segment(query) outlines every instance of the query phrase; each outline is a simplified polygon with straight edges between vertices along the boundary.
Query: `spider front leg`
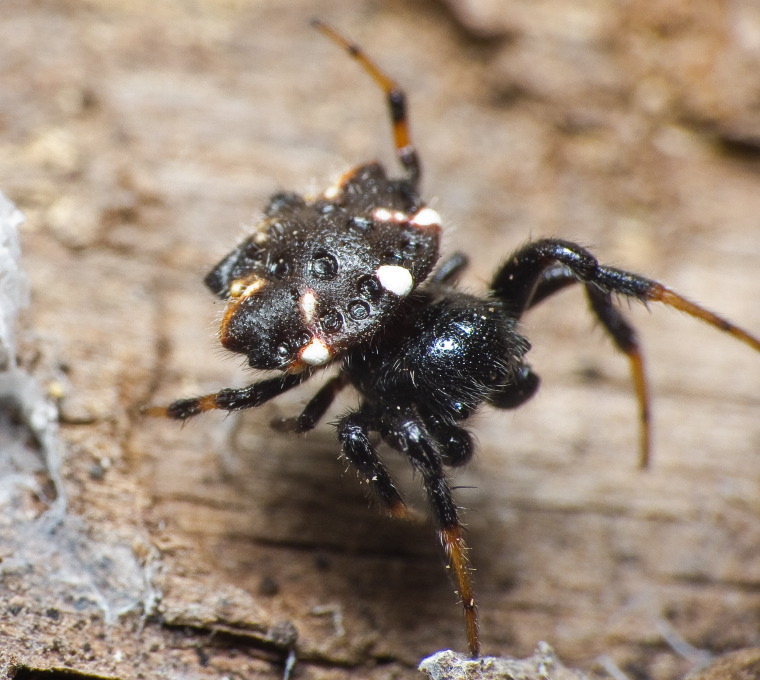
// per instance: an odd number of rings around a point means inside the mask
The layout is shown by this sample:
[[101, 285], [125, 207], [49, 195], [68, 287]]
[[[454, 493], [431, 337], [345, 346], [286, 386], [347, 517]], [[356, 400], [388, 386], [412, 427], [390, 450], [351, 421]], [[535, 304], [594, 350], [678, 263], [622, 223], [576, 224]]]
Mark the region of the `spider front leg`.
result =
[[308, 370], [297, 374], [286, 374], [282, 376], [261, 381], [243, 388], [233, 389], [224, 389], [216, 393], [190, 398], [177, 400], [165, 407], [155, 406], [146, 408], [144, 412], [147, 416], [158, 417], [166, 417], [179, 420], [185, 420], [203, 412], [216, 409], [230, 411], [241, 410], [256, 407], [301, 384], [311, 375]]
[[555, 265], [564, 265], [575, 278], [610, 295], [622, 295], [643, 302], [659, 302], [684, 312], [727, 333], [760, 352], [760, 340], [722, 317], [687, 299], [660, 283], [631, 272], [601, 265], [590, 252], [577, 244], [557, 239], [542, 239], [528, 244], [514, 254], [494, 277], [491, 287], [495, 295], [505, 301], [509, 308], [514, 309], [519, 317], [529, 304], [535, 293], [535, 287], [541, 272]]
[[694, 303], [655, 281], [634, 273], [600, 265], [591, 253], [577, 244], [557, 239], [545, 239], [528, 244], [516, 252], [498, 271], [491, 284], [493, 294], [504, 302], [510, 315], [517, 319], [528, 309], [575, 282], [584, 283], [592, 310], [620, 349], [628, 356], [639, 406], [641, 439], [640, 452], [640, 466], [647, 467], [650, 447], [649, 400], [643, 360], [635, 332], [613, 304], [611, 296], [622, 295], [643, 302], [660, 302], [702, 320], [720, 330], [726, 332], [760, 352], [760, 340], [727, 320]]
[[271, 424], [274, 429], [283, 432], [305, 433], [311, 430], [316, 426], [340, 392], [348, 383], [347, 376], [341, 373], [327, 381], [312, 398], [307, 404], [300, 415], [294, 418], [285, 418], [274, 420]]
[[[630, 372], [639, 412], [639, 467], [643, 469], [648, 468], [651, 455], [651, 415], [649, 390], [642, 350], [635, 330], [615, 305], [609, 292], [605, 292], [591, 283], [586, 283], [584, 287], [590, 308], [611, 338], [616, 347], [628, 357]], [[533, 289], [523, 311], [533, 308], [551, 296], [571, 285], [581, 283], [569, 268], [561, 264], [556, 264], [537, 272], [526, 272], [524, 278], [511, 272], [513, 288], [517, 291], [516, 298], [522, 300], [525, 289]], [[510, 267], [513, 262], [509, 262], [505, 267]]]
[[639, 468], [644, 469], [648, 468], [651, 457], [651, 415], [649, 390], [643, 356], [635, 329], [628, 323], [614, 304], [611, 295], [590, 285], [586, 285], [586, 294], [592, 310], [612, 339], [618, 349], [626, 355], [629, 361], [629, 368], [639, 409]]
[[407, 178], [414, 187], [418, 185], [421, 171], [420, 162], [416, 150], [411, 141], [407, 112], [405, 92], [370, 59], [360, 46], [346, 38], [333, 28], [318, 19], [313, 19], [310, 24], [347, 52], [372, 78], [385, 94], [391, 121], [397, 157], [407, 173]]
[[478, 637], [478, 620], [467, 547], [463, 534], [463, 528], [443, 466], [446, 455], [440, 443], [436, 441], [424, 425], [408, 415], [404, 418], [384, 420], [381, 433], [390, 446], [408, 455], [416, 470], [420, 472], [438, 527], [438, 533], [454, 573], [464, 612], [469, 650], [472, 657], [480, 656], [480, 645]]

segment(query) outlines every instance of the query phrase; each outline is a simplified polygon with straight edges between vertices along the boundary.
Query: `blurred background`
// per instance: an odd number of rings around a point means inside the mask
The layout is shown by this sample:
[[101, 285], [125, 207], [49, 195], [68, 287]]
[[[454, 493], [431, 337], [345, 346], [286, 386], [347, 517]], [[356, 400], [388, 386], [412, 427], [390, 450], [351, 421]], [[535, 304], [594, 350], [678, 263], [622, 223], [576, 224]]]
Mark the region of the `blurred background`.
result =
[[[231, 417], [213, 413], [184, 426], [141, 419], [138, 406], [242, 384], [254, 378], [216, 342], [216, 321], [223, 307], [206, 292], [201, 279], [253, 224], [270, 193], [318, 190], [351, 166], [376, 158], [398, 173], [383, 96], [355, 63], [307, 25], [315, 13], [357, 41], [408, 92], [412, 133], [423, 162], [423, 193], [446, 220], [446, 251], [465, 250], [473, 260], [463, 286], [477, 292], [511, 251], [531, 238], [561, 235], [591, 248], [601, 260], [657, 279], [760, 334], [760, 9], [756, 2], [554, 0], [402, 0], [101, 2], [4, 0], [0, 14], [0, 190], [27, 215], [20, 235], [33, 298], [21, 328], [21, 361], [59, 401], [67, 515], [77, 520], [66, 540], [46, 544], [83, 582], [43, 567], [44, 550], [3, 575], [17, 611], [3, 615], [8, 656], [36, 668], [64, 667], [116, 677], [279, 677], [295, 632], [301, 678], [413, 677], [418, 659], [444, 647], [466, 650], [460, 611], [409, 465], [388, 451], [389, 463], [420, 515], [405, 523], [380, 517], [342, 461], [329, 423], [306, 437], [286, 437], [267, 429], [272, 417], [297, 413], [317, 383], [259, 410]], [[472, 423], [480, 445], [477, 459], [454, 477], [469, 529], [486, 654], [526, 655], [545, 639], [568, 664], [591, 670], [605, 654], [632, 678], [678, 679], [697, 662], [674, 651], [662, 631], [671, 631], [711, 654], [758, 644], [760, 625], [760, 418], [760, 356], [720, 332], [662, 308], [629, 310], [645, 347], [653, 391], [654, 453], [651, 471], [637, 471], [637, 415], [625, 360], [593, 325], [580, 291], [567, 291], [525, 319], [534, 366], [545, 382], [541, 395], [517, 413], [482, 412]], [[29, 503], [32, 519], [44, 516], [45, 498]], [[327, 421], [356, 401], [348, 394]]]

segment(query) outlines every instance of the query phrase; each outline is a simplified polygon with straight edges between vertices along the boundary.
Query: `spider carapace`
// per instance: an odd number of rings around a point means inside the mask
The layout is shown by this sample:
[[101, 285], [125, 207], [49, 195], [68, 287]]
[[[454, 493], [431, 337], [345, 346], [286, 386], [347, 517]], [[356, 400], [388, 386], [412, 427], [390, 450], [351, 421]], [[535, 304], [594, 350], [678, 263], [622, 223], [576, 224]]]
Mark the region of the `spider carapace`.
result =
[[208, 274], [204, 283], [227, 304], [219, 332], [223, 347], [246, 355], [250, 367], [277, 373], [240, 389], [229, 389], [148, 409], [149, 414], [183, 420], [213, 409], [232, 411], [255, 407], [309, 380], [322, 366], [337, 365], [337, 372], [321, 386], [298, 416], [275, 423], [277, 429], [303, 433], [315, 427], [341, 389], [350, 385], [360, 393], [360, 407], [341, 416], [336, 429], [342, 455], [368, 484], [381, 506], [395, 517], [407, 513], [403, 498], [378, 454], [371, 433], [376, 432], [392, 448], [406, 455], [421, 477], [464, 610], [469, 652], [479, 656], [477, 611], [459, 509], [454, 501], [446, 468], [464, 465], [473, 455], [473, 441], [464, 424], [484, 402], [501, 409], [517, 408], [535, 394], [540, 380], [525, 359], [530, 346], [518, 327], [524, 312], [571, 284], [583, 285], [591, 310], [616, 345], [628, 358], [638, 403], [640, 424], [640, 465], [646, 466], [649, 453], [649, 401], [643, 363], [635, 332], [612, 301], [618, 295], [646, 303], [660, 302], [697, 317], [760, 351], [760, 340], [655, 281], [599, 263], [589, 251], [571, 241], [541, 239], [522, 246], [498, 269], [485, 295], [477, 296], [458, 291], [455, 282], [467, 264], [467, 257], [456, 253], [438, 264], [441, 222], [438, 212], [426, 206], [419, 194], [420, 164], [408, 130], [405, 93], [370, 60], [360, 48], [319, 20], [313, 25], [352, 56], [382, 89], [388, 101], [397, 155], [404, 172], [400, 178], [390, 178], [376, 161], [352, 169], [315, 199], [284, 191], [272, 196], [253, 232]]

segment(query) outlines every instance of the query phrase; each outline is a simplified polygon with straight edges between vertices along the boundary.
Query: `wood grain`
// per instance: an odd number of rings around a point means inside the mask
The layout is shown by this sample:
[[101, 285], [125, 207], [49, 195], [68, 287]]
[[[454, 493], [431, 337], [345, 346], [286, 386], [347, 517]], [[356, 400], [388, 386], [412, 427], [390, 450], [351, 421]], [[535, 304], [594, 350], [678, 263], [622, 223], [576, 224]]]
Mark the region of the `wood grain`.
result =
[[[214, 323], [222, 309], [203, 288], [202, 277], [255, 219], [270, 192], [320, 187], [353, 164], [373, 158], [394, 163], [382, 96], [352, 62], [307, 26], [314, 5], [304, 0], [237, 3], [27, 2], [5, 1], [0, 31], [0, 187], [28, 216], [22, 239], [35, 301], [24, 323], [25, 355], [41, 381], [60, 379], [64, 478], [69, 514], [92, 554], [131, 564], [143, 581], [122, 585], [111, 566], [99, 587], [108, 594], [123, 588], [133, 609], [110, 622], [89, 595], [77, 609], [71, 583], [45, 568], [4, 572], [3, 586], [19, 608], [0, 612], [0, 656], [34, 668], [66, 667], [111, 677], [279, 677], [295, 631], [301, 678], [413, 677], [418, 660], [439, 649], [465, 647], [461, 617], [414, 478], [403, 460], [386, 456], [420, 516], [402, 523], [379, 516], [341, 460], [329, 424], [306, 437], [281, 436], [267, 428], [272, 417], [294, 414], [314, 388], [304, 388], [257, 412], [229, 418], [212, 413], [186, 425], [141, 419], [136, 408], [251, 380], [240, 361], [216, 348]], [[474, 260], [464, 285], [477, 291], [511, 250], [533, 236], [563, 236], [590, 246], [604, 262], [644, 272], [760, 334], [760, 152], [756, 97], [760, 82], [760, 18], [753, 3], [625, 3], [416, 3], [339, 0], [323, 15], [359, 42], [408, 90], [413, 133], [423, 159], [425, 192], [447, 223], [446, 250], [465, 249]], [[644, 342], [654, 397], [655, 438], [652, 470], [636, 470], [637, 424], [626, 364], [591, 322], [579, 291], [569, 291], [525, 319], [534, 365], [545, 381], [539, 397], [516, 413], [483, 412], [472, 422], [480, 450], [474, 463], [455, 475], [475, 564], [485, 653], [526, 656], [545, 639], [568, 666], [590, 669], [605, 654], [633, 677], [677, 679], [692, 667], [662, 639], [662, 621], [696, 647], [718, 653], [756, 643], [760, 597], [760, 357], [714, 330], [663, 308], [629, 310]], [[331, 417], [355, 402], [349, 394]]]

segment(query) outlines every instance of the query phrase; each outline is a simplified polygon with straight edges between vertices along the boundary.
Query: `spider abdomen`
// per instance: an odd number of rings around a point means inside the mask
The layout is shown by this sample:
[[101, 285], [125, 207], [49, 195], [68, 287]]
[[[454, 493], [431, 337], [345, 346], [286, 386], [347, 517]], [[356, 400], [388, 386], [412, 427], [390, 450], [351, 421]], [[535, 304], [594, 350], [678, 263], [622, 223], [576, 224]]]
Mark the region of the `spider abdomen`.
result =
[[464, 419], [495, 391], [510, 383], [512, 374], [529, 348], [528, 342], [517, 332], [515, 322], [506, 315], [498, 301], [480, 298], [449, 289], [443, 294], [436, 295], [426, 290], [420, 295], [419, 306], [413, 315], [407, 316], [402, 333], [398, 334], [391, 328], [373, 343], [372, 349], [353, 355], [347, 363], [353, 382], [365, 398], [386, 404], [431, 407], [441, 417], [454, 420]]

